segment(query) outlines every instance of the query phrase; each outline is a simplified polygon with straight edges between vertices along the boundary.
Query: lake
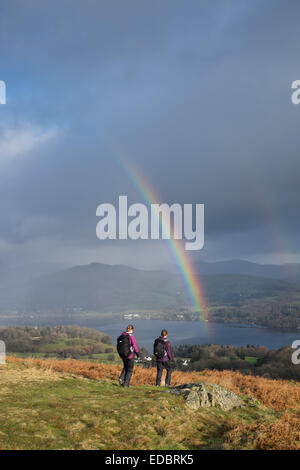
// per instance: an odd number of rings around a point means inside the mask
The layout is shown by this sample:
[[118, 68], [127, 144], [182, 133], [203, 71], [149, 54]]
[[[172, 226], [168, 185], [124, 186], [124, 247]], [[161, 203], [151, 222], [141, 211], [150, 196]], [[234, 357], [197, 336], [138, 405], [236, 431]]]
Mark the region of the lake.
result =
[[[139, 346], [147, 348], [149, 352], [152, 352], [153, 344], [154, 339], [160, 334], [162, 328], [168, 329], [169, 334], [169, 338], [173, 345], [184, 344], [212, 344], [242, 346], [247, 344], [265, 346], [270, 349], [277, 349], [283, 346], [291, 345], [293, 341], [300, 338], [300, 330], [293, 332], [285, 332], [259, 327], [252, 327], [244, 325], [233, 326], [219, 323], [212, 323], [177, 321], [149, 320], [134, 320], [135, 334]], [[42, 325], [46, 325], [53, 326], [59, 324], [74, 324], [88, 327], [100, 330], [112, 337], [114, 345], [118, 336], [126, 327], [130, 320], [119, 320], [120, 317], [113, 322], [106, 319], [88, 319], [84, 321], [75, 321], [73, 322], [69, 319], [64, 322], [60, 320], [55, 322], [41, 322]], [[26, 324], [19, 321], [8, 321], [0, 318], [0, 325], [19, 325]], [[35, 325], [36, 321], [29, 321], [25, 321], [27, 325]]]
[[[284, 332], [271, 330], [264, 328], [244, 326], [231, 326], [219, 323], [188, 322], [180, 321], [142, 320], [136, 320], [133, 322], [135, 329], [135, 336], [139, 345], [147, 348], [149, 352], [152, 352], [153, 344], [154, 339], [160, 334], [162, 327], [168, 330], [170, 340], [174, 345], [183, 344], [206, 344], [211, 343], [215, 344], [241, 346], [249, 344], [265, 346], [270, 349], [277, 349], [286, 345], [291, 345], [295, 339], [300, 339], [300, 330], [293, 332]], [[86, 325], [100, 330], [108, 334], [114, 341], [125, 328], [130, 321], [126, 320], [103, 324], [96, 323]]]

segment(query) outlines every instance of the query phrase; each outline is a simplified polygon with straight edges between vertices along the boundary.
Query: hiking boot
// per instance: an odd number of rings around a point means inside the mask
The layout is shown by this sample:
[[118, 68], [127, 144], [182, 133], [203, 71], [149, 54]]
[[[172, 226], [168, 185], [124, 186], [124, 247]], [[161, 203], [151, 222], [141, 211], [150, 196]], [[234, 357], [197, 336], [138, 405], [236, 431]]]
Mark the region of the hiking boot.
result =
[[122, 379], [117, 380], [119, 381], [119, 385], [122, 386], [124, 386], [124, 380]]

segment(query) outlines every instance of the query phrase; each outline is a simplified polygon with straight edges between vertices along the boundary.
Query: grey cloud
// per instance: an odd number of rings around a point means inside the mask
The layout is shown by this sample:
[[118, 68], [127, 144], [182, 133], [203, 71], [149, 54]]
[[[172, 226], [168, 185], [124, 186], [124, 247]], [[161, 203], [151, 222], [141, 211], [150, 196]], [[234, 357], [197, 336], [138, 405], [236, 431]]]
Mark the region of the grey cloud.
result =
[[[26, 158], [1, 172], [1, 237], [6, 241], [28, 246], [31, 240], [41, 261], [46, 258], [38, 247], [40, 237], [55, 241], [55, 252], [62, 255], [68, 240], [74, 248], [68, 258], [77, 260], [76, 249], [83, 251], [79, 258], [89, 260], [97, 247], [95, 237], [95, 209], [100, 202], [116, 202], [118, 194], [128, 194], [133, 201], [143, 199], [118, 163], [115, 155], [124, 153], [138, 166], [165, 202], [204, 202], [206, 207], [206, 244], [201, 256], [206, 258], [261, 257], [279, 249], [275, 243], [270, 245], [270, 234], [277, 231], [284, 233], [295, 256], [299, 251], [297, 246], [299, 194], [299, 109], [290, 102], [290, 83], [298, 77], [297, 58], [299, 3], [292, 0], [287, 7], [282, 1], [209, 1], [183, 3], [179, 1], [154, 2], [138, 1], [101, 1], [56, 1], [45, 3], [37, 1], [3, 0], [0, 22], [0, 53], [3, 60], [3, 74], [8, 86], [8, 106], [0, 108], [0, 119], [12, 133], [29, 125], [46, 134], [57, 128], [60, 137], [32, 148]], [[101, 250], [103, 259], [131, 260], [131, 245], [122, 244], [122, 250], [107, 248], [109, 256]], [[150, 245], [140, 252], [141, 262], [149, 265], [152, 257], [159, 257]], [[22, 257], [21, 247], [17, 256]]]

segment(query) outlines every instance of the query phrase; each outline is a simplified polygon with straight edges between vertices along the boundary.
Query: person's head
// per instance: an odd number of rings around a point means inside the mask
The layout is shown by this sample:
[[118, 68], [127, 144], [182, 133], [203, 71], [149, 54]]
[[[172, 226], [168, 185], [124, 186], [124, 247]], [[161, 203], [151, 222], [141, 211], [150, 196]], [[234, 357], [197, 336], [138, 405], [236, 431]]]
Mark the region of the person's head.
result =
[[168, 335], [168, 331], [165, 329], [164, 328], [161, 332], [161, 336], [164, 338], [166, 338]]
[[131, 324], [127, 326], [126, 331], [129, 333], [133, 333], [134, 332], [134, 328], [132, 324]]

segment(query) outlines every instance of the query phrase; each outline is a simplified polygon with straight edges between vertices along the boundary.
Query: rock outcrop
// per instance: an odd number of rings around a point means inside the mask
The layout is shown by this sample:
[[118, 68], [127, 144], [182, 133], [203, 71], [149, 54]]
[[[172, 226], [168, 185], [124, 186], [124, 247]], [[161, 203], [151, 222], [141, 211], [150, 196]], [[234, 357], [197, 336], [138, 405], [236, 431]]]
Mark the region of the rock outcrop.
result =
[[186, 404], [190, 409], [196, 410], [202, 407], [218, 407], [225, 411], [228, 411], [234, 408], [239, 408], [244, 406], [243, 400], [231, 391], [221, 386], [213, 384], [199, 382], [201, 383], [188, 383], [171, 388], [169, 392], [183, 396]]

